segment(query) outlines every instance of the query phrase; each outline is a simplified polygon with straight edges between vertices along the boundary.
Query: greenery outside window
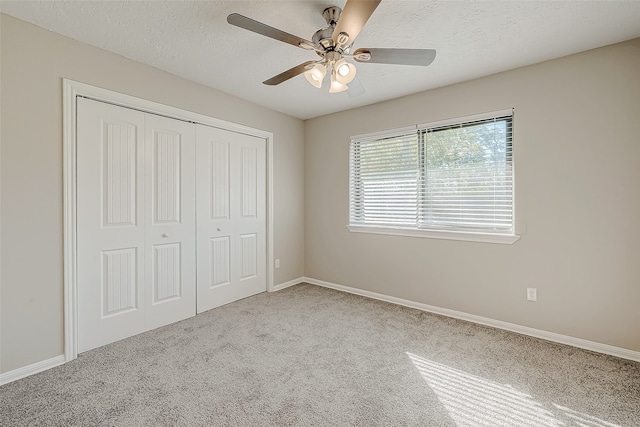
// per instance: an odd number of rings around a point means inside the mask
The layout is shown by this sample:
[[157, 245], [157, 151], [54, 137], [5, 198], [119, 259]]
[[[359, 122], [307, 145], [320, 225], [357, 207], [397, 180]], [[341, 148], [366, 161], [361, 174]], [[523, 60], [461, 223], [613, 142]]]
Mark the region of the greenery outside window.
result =
[[422, 125], [387, 132], [352, 137], [350, 147], [350, 212], [349, 229], [353, 231], [506, 243], [513, 243], [517, 238], [514, 231], [513, 113], [509, 110], [431, 124]]

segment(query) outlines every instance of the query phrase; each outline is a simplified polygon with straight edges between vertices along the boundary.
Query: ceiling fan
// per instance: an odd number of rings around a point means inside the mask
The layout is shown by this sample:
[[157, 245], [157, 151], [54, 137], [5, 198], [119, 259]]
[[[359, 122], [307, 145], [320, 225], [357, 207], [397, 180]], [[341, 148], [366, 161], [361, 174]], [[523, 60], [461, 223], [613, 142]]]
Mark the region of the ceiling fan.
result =
[[322, 15], [329, 26], [315, 32], [311, 41], [298, 37], [236, 13], [231, 14], [226, 18], [229, 24], [305, 49], [314, 51], [320, 56], [319, 60], [305, 62], [262, 82], [267, 85], [277, 85], [302, 73], [314, 87], [320, 88], [327, 72], [330, 76], [330, 93], [338, 93], [348, 89], [348, 85], [356, 76], [356, 66], [344, 58], [349, 58], [361, 63], [370, 63], [427, 66], [435, 59], [436, 51], [432, 49], [363, 48], [359, 48], [352, 53], [350, 51], [354, 41], [379, 4], [381, 0], [347, 0], [344, 10], [335, 6], [326, 8]]

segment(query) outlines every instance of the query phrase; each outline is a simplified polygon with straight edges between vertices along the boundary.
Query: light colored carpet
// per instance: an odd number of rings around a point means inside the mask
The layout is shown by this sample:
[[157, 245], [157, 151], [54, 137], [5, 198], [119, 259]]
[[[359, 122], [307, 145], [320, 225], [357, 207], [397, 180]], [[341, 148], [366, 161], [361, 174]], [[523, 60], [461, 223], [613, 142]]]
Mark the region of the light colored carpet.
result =
[[262, 294], [221, 307], [187, 320], [124, 340], [83, 354], [73, 362], [0, 387], [0, 424], [4, 426], [194, 426], [251, 425], [352, 426], [586, 426], [591, 427], [640, 426], [640, 364], [549, 342], [302, 283], [274, 294]]

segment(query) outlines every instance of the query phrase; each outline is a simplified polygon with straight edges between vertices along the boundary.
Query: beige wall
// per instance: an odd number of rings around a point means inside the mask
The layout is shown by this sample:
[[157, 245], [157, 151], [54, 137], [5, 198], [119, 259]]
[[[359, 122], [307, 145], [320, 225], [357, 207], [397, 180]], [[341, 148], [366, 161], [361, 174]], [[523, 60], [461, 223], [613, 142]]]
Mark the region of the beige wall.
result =
[[[275, 271], [275, 284], [305, 276], [638, 351], [640, 351], [640, 261], [640, 191], [640, 72], [640, 39], [472, 81], [338, 114], [301, 121], [44, 30], [1, 14], [0, 216], [2, 236], [0, 250], [0, 373], [63, 354], [62, 173], [62, 77], [68, 78], [274, 133], [275, 257], [282, 259], [282, 267]], [[514, 246], [349, 233], [345, 226], [348, 218], [348, 142], [351, 135], [494, 110], [515, 107], [516, 210], [518, 224], [526, 224], [526, 232]], [[538, 303], [525, 302], [525, 287], [538, 287]]]
[[[615, 346], [640, 352], [640, 39], [366, 107], [305, 121], [305, 273], [308, 277]], [[521, 239], [513, 245], [505, 245], [350, 233], [345, 226], [348, 220], [348, 138], [353, 135], [503, 109], [515, 106], [514, 139], [517, 224], [527, 225]], [[526, 302], [525, 288], [538, 288], [538, 303]]]
[[5, 372], [57, 356], [63, 353], [62, 112], [62, 81], [63, 77], [256, 128], [274, 132], [274, 256], [282, 260], [280, 269], [275, 270], [275, 285], [303, 276], [304, 251], [303, 182], [303, 122], [122, 57], [52, 33], [5, 15], [1, 15], [1, 169], [1, 240], [0, 372]]

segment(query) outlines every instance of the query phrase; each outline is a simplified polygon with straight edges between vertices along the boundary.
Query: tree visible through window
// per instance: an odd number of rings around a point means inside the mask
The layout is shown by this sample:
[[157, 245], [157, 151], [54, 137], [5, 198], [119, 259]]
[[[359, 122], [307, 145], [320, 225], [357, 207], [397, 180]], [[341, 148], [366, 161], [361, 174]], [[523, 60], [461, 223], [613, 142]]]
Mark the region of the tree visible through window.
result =
[[361, 137], [352, 139], [350, 150], [350, 225], [392, 227], [444, 231], [462, 231], [513, 235], [513, 172], [512, 149], [512, 115], [465, 122], [439, 127], [426, 127], [379, 137]]

